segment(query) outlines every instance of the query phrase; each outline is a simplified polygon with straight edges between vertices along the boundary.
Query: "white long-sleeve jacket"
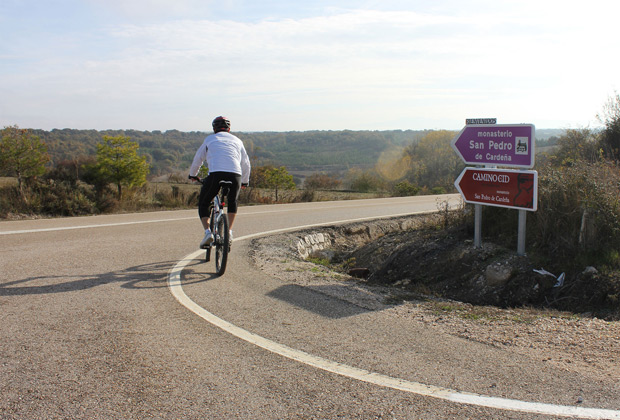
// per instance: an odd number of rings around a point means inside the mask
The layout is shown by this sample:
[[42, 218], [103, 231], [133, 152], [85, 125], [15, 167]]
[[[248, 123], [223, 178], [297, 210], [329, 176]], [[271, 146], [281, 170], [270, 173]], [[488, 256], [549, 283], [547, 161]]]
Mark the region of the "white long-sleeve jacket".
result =
[[250, 161], [242, 141], [235, 136], [227, 132], [224, 131], [212, 134], [206, 137], [202, 145], [198, 148], [190, 168], [190, 176], [196, 176], [203, 162], [206, 161], [210, 173], [215, 172], [229, 172], [238, 174], [242, 177], [241, 182], [247, 184], [249, 180], [251, 168]]

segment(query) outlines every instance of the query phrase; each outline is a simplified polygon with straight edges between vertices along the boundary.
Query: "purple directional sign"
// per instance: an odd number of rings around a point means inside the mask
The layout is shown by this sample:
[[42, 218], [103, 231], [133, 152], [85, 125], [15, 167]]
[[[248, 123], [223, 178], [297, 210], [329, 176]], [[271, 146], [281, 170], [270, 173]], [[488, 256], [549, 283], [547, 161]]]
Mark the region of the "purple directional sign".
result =
[[452, 147], [466, 164], [504, 166], [509, 167], [530, 168], [534, 167], [535, 130], [534, 125], [530, 124], [500, 125], [496, 124], [486, 124], [482, 125], [466, 125], [452, 141]]

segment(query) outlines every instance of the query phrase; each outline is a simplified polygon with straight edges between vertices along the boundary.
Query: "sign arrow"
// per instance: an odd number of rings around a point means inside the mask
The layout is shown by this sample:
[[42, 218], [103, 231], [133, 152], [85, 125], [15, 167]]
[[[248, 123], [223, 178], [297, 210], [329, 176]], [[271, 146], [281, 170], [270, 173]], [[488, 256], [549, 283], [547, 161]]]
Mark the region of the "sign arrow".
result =
[[484, 125], [469, 125], [464, 127], [452, 142], [452, 147], [466, 164], [502, 166], [525, 168], [530, 168], [534, 167], [535, 129], [533, 124], [504, 125], [486, 124]]
[[455, 182], [455, 186], [462, 196], [465, 202], [532, 211], [537, 211], [538, 179], [538, 171], [523, 171], [504, 169], [469, 168], [464, 169]]

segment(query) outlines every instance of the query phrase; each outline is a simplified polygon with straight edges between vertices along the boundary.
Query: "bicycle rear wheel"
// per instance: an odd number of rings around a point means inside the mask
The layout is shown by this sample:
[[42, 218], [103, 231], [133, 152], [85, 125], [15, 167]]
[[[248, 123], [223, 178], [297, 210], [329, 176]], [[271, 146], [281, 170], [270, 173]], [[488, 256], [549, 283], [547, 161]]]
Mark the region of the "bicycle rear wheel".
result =
[[230, 248], [229, 225], [227, 214], [225, 213], [221, 215], [217, 224], [215, 243], [216, 250], [215, 254], [216, 272], [220, 276], [224, 274], [226, 268], [229, 250]]

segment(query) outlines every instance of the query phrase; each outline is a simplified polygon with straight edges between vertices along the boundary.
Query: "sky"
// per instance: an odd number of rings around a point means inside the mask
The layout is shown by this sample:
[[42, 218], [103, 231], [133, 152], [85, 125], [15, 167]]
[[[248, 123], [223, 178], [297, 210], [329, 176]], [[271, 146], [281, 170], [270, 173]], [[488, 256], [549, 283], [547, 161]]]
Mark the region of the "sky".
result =
[[434, 0], [323, 1], [317, 0], [0, 0], [0, 125], [50, 130], [56, 128], [209, 131], [212, 119], [221, 114], [231, 119], [233, 131], [265, 131], [439, 129], [460, 130], [468, 118], [496, 118], [499, 124], [530, 123], [539, 128], [594, 128], [606, 102], [620, 90], [620, 37], [617, 30], [620, 2], [613, 0]]

